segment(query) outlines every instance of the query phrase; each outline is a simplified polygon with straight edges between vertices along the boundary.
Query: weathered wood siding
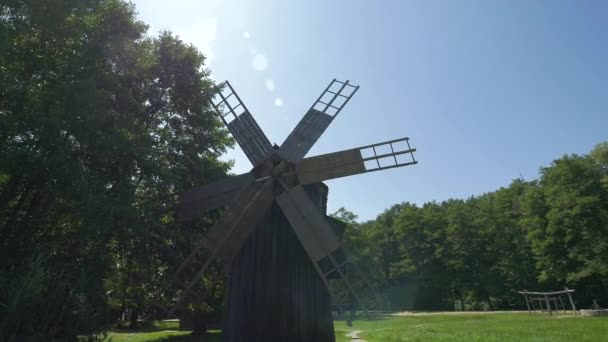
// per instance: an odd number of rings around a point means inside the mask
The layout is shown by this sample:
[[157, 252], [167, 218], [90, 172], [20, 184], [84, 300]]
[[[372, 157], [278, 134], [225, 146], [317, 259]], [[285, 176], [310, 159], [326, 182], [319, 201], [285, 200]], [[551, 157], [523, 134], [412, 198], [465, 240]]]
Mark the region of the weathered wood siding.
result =
[[[272, 209], [255, 230], [233, 262], [230, 268], [222, 328], [222, 341], [230, 342], [243, 341], [288, 341], [292, 342], [307, 341], [331, 342], [335, 341], [331, 308], [331, 300], [328, 292], [293, 230], [289, 225], [279, 207], [274, 203]], [[314, 184], [304, 189], [319, 208], [325, 213], [327, 189], [323, 184]]]

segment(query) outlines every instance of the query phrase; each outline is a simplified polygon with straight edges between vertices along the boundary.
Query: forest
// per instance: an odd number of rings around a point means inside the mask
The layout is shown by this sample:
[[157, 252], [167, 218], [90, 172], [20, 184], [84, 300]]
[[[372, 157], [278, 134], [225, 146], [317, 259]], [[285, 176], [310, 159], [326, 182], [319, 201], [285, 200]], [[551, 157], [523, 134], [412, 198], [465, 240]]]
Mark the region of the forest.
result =
[[[0, 340], [15, 340], [15, 336], [30, 336], [32, 340], [75, 340], [80, 336], [95, 340], [120, 319], [135, 327], [138, 317], [162, 318], [180, 295], [171, 275], [221, 213], [214, 212], [189, 225], [175, 221], [175, 210], [181, 193], [197, 185], [210, 183], [230, 173], [231, 163], [219, 159], [234, 143], [209, 102], [217, 86], [205, 65], [205, 56], [170, 32], [150, 37], [145, 24], [137, 20], [134, 6], [121, 0], [55, 0], [30, 2], [11, 0], [0, 2], [0, 261]], [[359, 222], [355, 213], [342, 209], [332, 215], [348, 223], [344, 239], [351, 261], [360, 267], [359, 277], [370, 283], [383, 299], [378, 308], [388, 310], [481, 310], [522, 309], [524, 304], [516, 291], [574, 288], [576, 303], [586, 308], [593, 299], [608, 306], [608, 143], [600, 143], [586, 155], [566, 155], [541, 169], [538, 180], [515, 179], [509, 186], [479, 196], [416, 205], [406, 202], [392, 206], [371, 221]], [[189, 312], [217, 317], [221, 311], [224, 278], [217, 264], [202, 278], [200, 288], [212, 289], [208, 294], [196, 290], [186, 299]]]
[[525, 302], [517, 290], [562, 290], [565, 286], [576, 290], [575, 300], [580, 307], [590, 307], [594, 299], [600, 303], [608, 303], [608, 143], [604, 141], [586, 155], [566, 155], [541, 168], [539, 179], [530, 181], [515, 178], [508, 187], [468, 198], [426, 203], [420, 206], [406, 202], [394, 205], [369, 222], [357, 223], [356, 214], [343, 208], [333, 215], [348, 223], [345, 235], [345, 243], [353, 263], [360, 265], [357, 274], [367, 274], [375, 290], [388, 297], [388, 304], [391, 310], [504, 310], [525, 309]]

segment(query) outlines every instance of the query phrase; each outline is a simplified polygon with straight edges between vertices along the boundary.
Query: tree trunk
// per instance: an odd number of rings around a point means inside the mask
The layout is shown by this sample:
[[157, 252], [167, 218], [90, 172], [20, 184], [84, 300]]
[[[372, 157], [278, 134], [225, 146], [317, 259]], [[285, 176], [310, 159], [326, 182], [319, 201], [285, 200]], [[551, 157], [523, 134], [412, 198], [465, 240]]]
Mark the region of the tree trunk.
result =
[[133, 329], [137, 328], [138, 317], [139, 315], [139, 311], [137, 307], [133, 308], [132, 307], [130, 314], [130, 321], [129, 328]]
[[494, 311], [494, 307], [492, 303], [489, 295], [486, 295], [487, 303], [488, 301], [489, 309], [490, 311]]
[[453, 304], [453, 311], [458, 311], [457, 305], [457, 301], [454, 288], [452, 286], [451, 291], [452, 298]]
[[465, 311], [464, 306], [464, 302], [463, 298], [462, 293], [461, 291], [456, 291], [457, 296], [460, 303], [460, 309], [461, 311]]
[[206, 318], [203, 313], [204, 312], [198, 311], [195, 314], [195, 318], [194, 325], [193, 334], [198, 335], [205, 335], [207, 332]]
[[[329, 293], [278, 205], [274, 203], [271, 210], [259, 224], [232, 263], [227, 283], [222, 332], [222, 341], [228, 342], [285, 341], [296, 342], [303, 341], [334, 342], [335, 338], [331, 310], [331, 299]], [[325, 214], [327, 188], [322, 183], [305, 188], [310, 197]]]
[[126, 301], [123, 299], [122, 301], [120, 315], [119, 319], [121, 322], [122, 325], [122, 322], [126, 321], [127, 318], [126, 317], [127, 308]]
[[202, 310], [197, 310], [193, 311], [191, 310], [185, 309], [180, 312], [179, 317], [179, 325], [180, 329], [185, 330], [192, 330], [193, 335], [205, 335], [207, 332], [207, 318]]

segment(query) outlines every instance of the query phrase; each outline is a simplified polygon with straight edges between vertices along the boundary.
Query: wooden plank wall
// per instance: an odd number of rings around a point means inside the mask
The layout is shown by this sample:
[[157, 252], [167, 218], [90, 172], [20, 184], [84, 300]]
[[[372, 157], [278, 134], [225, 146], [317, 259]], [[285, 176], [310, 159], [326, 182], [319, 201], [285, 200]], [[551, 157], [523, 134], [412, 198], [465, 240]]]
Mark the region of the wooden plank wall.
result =
[[[331, 299], [327, 290], [299, 241], [276, 203], [246, 243], [231, 265], [227, 286], [222, 329], [222, 341], [281, 341], [306, 342], [310, 341], [331, 342], [335, 341], [331, 308]], [[305, 189], [315, 204], [325, 211], [327, 188], [317, 184]]]

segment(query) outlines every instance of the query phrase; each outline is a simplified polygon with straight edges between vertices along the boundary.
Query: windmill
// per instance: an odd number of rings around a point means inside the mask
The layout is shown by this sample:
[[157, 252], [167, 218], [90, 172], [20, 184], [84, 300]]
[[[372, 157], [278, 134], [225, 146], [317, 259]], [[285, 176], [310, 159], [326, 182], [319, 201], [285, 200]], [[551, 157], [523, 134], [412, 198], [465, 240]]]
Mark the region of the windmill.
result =
[[250, 172], [226, 178], [214, 183], [196, 188], [182, 195], [177, 217], [181, 220], [188, 220], [215, 208], [226, 207], [223, 216], [207, 233], [195, 250], [189, 255], [176, 272], [177, 277], [187, 264], [195, 258], [204, 254], [205, 261], [191, 282], [185, 283], [182, 298], [186, 295], [216, 258], [229, 267], [259, 222], [274, 204], [278, 205], [325, 286], [330, 290], [329, 279], [344, 280], [347, 288], [357, 297], [344, 275], [346, 259], [339, 239], [328, 219], [306, 193], [303, 186], [342, 177], [416, 164], [413, 152], [417, 151], [409, 146], [409, 138], [403, 138], [312, 157], [304, 158], [313, 145], [359, 89], [348, 81], [342, 82], [334, 79], [320, 95], [281, 146], [272, 145], [251, 114], [227, 80], [212, 102], [216, 110], [253, 166]]

